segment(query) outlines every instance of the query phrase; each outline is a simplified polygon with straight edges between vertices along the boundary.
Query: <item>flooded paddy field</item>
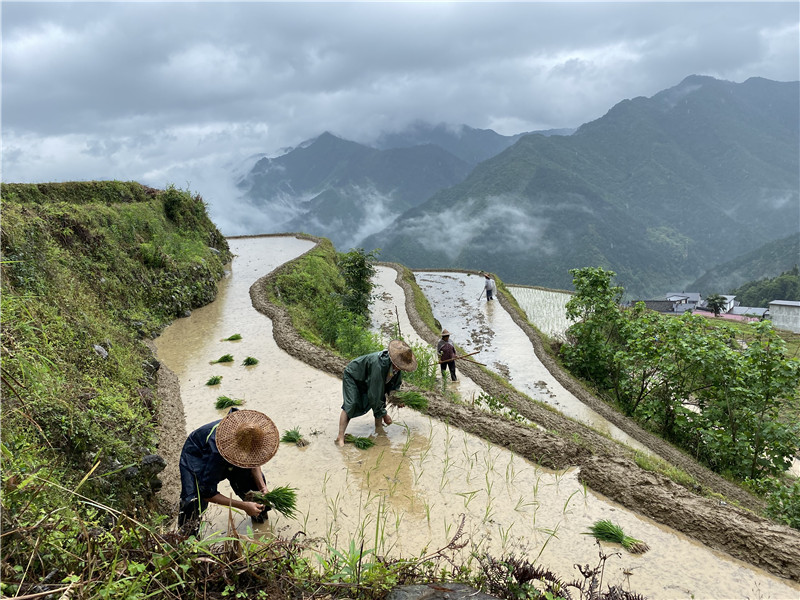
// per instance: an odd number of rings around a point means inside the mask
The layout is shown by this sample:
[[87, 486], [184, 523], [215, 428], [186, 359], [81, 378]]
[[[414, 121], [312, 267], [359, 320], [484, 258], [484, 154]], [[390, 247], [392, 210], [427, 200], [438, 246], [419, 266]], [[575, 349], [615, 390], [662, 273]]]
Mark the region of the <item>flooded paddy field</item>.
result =
[[645, 447], [583, 403], [561, 385], [539, 360], [529, 339], [497, 300], [487, 301], [481, 291], [483, 287], [483, 277], [473, 274], [454, 272], [431, 272], [415, 272], [417, 282], [432, 306], [434, 317], [452, 333], [451, 340], [467, 353], [478, 351], [474, 358], [508, 381], [517, 389], [532, 398], [555, 408], [560, 412], [618, 440], [637, 450], [649, 452]]
[[523, 310], [529, 322], [536, 326], [539, 331], [552, 338], [561, 340], [565, 340], [565, 332], [572, 323], [566, 316], [566, 304], [573, 296], [568, 292], [528, 286], [506, 285], [506, 287]]
[[[655, 599], [682, 598], [797, 598], [800, 587], [700, 544], [616, 504], [579, 484], [575, 470], [554, 472], [410, 409], [389, 409], [396, 423], [376, 430], [370, 414], [353, 420], [347, 431], [358, 436], [372, 436], [377, 445], [365, 451], [348, 445], [341, 449], [334, 445], [341, 402], [341, 379], [312, 368], [278, 348], [272, 336], [272, 321], [251, 307], [248, 289], [256, 279], [312, 247], [312, 243], [290, 237], [229, 239], [235, 258], [215, 302], [172, 324], [156, 342], [159, 360], [178, 375], [186, 423], [182, 435], [225, 414], [213, 407], [218, 395], [244, 399], [244, 407], [263, 411], [273, 419], [281, 432], [298, 426], [311, 445], [304, 447], [284, 444], [264, 469], [269, 487], [288, 484], [298, 490], [298, 516], [293, 520], [274, 514], [269, 523], [255, 526], [255, 534], [291, 537], [300, 531], [311, 548], [324, 553], [329, 546], [345, 551], [351, 542], [390, 556], [418, 556], [442, 548], [454, 537], [464, 514], [464, 547], [457, 558], [469, 562], [472, 552], [521, 555], [548, 568], [567, 581], [579, 576], [574, 564], [597, 565], [598, 547], [584, 532], [595, 520], [607, 518], [619, 524], [627, 534], [647, 542], [651, 550], [640, 557], [612, 545], [604, 545], [604, 551], [620, 550], [621, 556], [608, 559], [605, 583], [621, 585]], [[380, 268], [376, 280], [379, 299], [373, 309], [373, 328], [383, 330], [399, 319], [401, 331], [407, 339], [414, 335], [405, 311], [401, 288], [393, 282], [393, 269]], [[228, 513], [213, 506], [206, 531], [226, 530]], [[458, 388], [466, 398], [480, 389], [464, 377]], [[241, 513], [232, 515], [239, 531], [247, 531], [251, 521]], [[236, 359], [227, 365], [209, 364], [227, 352]], [[204, 385], [211, 375], [224, 376], [219, 386]], [[240, 364], [247, 355], [260, 361], [250, 368]], [[222, 341], [236, 332], [243, 336], [239, 342]], [[451, 324], [437, 315], [444, 326], [453, 331]], [[455, 341], [465, 347], [461, 333]], [[498, 351], [495, 361], [506, 360]], [[222, 484], [221, 492], [232, 493]]]

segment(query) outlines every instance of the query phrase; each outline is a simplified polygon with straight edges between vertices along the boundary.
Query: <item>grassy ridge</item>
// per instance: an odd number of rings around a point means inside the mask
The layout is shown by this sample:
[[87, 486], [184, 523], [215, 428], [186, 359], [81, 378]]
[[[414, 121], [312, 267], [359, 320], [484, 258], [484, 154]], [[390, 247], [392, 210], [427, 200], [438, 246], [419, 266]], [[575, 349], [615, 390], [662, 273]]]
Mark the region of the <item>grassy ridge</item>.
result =
[[[157, 406], [153, 381], [158, 365], [145, 342], [176, 317], [212, 300], [230, 254], [226, 241], [208, 218], [202, 198], [173, 188], [160, 191], [129, 182], [2, 185], [2, 436], [3, 531], [14, 531], [14, 544], [4, 544], [3, 582], [19, 580], [18, 568], [30, 560], [28, 580], [41, 581], [49, 572], [74, 569], [73, 556], [80, 556], [78, 523], [92, 512], [70, 492], [97, 498], [114, 509], [133, 514], [153, 504], [158, 458], [144, 465], [141, 458], [155, 453], [155, 417]], [[38, 521], [52, 526], [30, 529]]]

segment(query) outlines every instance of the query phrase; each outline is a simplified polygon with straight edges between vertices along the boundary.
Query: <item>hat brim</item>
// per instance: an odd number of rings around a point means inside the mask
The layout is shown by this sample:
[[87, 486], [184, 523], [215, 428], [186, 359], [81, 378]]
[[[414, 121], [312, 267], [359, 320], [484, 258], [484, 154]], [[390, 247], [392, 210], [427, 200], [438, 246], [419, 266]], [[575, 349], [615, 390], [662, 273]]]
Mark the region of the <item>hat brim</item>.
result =
[[[216, 442], [218, 450], [224, 459], [235, 466], [246, 468], [258, 467], [266, 463], [276, 454], [280, 440], [279, 432], [273, 421], [266, 415], [258, 411], [250, 410], [237, 410], [226, 415], [218, 425], [216, 433]], [[254, 426], [258, 428], [261, 434], [255, 446], [250, 448], [241, 447], [237, 439], [236, 432], [244, 426]]]

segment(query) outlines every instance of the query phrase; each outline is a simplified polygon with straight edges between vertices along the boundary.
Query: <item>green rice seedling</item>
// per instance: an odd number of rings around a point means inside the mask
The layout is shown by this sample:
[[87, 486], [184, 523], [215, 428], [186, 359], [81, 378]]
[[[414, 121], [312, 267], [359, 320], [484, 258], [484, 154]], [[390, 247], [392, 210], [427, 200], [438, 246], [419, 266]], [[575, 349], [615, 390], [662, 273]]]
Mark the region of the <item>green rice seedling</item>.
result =
[[649, 550], [649, 546], [645, 543], [641, 541], [626, 535], [621, 527], [608, 520], [599, 520], [592, 525], [587, 532], [582, 535], [591, 535], [597, 540], [621, 544], [626, 550], [634, 554], [641, 554]]
[[266, 508], [273, 509], [288, 518], [293, 518], [295, 513], [297, 500], [296, 489], [286, 486], [279, 486], [266, 493], [251, 491], [246, 496], [247, 500], [265, 505], [265, 510], [261, 516], [266, 516]]
[[420, 392], [405, 390], [403, 391], [398, 391], [393, 394], [389, 395], [387, 399], [389, 403], [396, 406], [403, 405], [418, 411], [423, 411], [427, 409], [428, 405], [428, 399]]
[[259, 360], [253, 357], [247, 356], [244, 360], [242, 364], [245, 366], [253, 366], [258, 364]]
[[216, 375], [211, 377], [210, 377], [206, 383], [206, 385], [211, 386], [220, 384], [223, 378], [222, 376]]
[[360, 437], [354, 436], [350, 434], [346, 434], [344, 439], [345, 443], [352, 443], [357, 448], [362, 449], [367, 449], [374, 446], [375, 442], [368, 437]]
[[223, 409], [228, 408], [234, 406], [239, 406], [243, 404], [243, 400], [231, 398], [223, 395], [218, 397], [215, 406], [218, 409]]
[[479, 491], [480, 490], [476, 490], [468, 492], [458, 492], [455, 494], [464, 497], [464, 508], [468, 508], [471, 501], [472, 501]]
[[227, 363], [234, 362], [234, 357], [230, 354], [224, 354], [219, 358], [215, 361], [211, 361], [211, 364], [222, 363]]
[[575, 495], [579, 493], [580, 490], [574, 490], [567, 499], [562, 509], [562, 514], [566, 514], [568, 510], [568, 506], [570, 502]]
[[223, 339], [225, 340], [222, 341], [234, 341], [241, 340], [242, 338], [241, 334], [237, 333]]
[[299, 427], [295, 428], [290, 430], [285, 431], [281, 438], [280, 442], [293, 443], [300, 447], [308, 446], [308, 441], [304, 438], [300, 432]]

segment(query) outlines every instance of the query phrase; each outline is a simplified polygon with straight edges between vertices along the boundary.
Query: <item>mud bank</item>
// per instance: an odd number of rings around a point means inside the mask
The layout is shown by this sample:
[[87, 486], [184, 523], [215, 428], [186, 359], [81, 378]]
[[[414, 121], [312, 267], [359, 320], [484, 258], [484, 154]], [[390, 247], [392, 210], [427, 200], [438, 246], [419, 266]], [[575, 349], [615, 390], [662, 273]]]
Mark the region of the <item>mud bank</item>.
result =
[[[581, 467], [581, 479], [593, 489], [628, 508], [681, 532], [706, 545], [782, 577], [800, 582], [800, 532], [774, 523], [745, 510], [694, 494], [664, 477], [642, 470], [631, 459], [632, 452], [585, 427], [541, 406], [533, 405], [521, 394], [512, 395], [512, 400], [521, 414], [554, 433], [522, 426], [465, 405], [452, 404], [429, 392], [429, 414], [549, 468]], [[258, 279], [249, 289], [253, 307], [273, 320], [273, 337], [279, 347], [292, 356], [316, 368], [339, 377], [346, 364], [345, 360], [307, 342], [296, 332], [285, 309], [269, 302], [266, 291], [276, 272]], [[689, 463], [686, 456], [642, 431], [637, 433], [637, 439], [668, 460], [690, 472], [707, 487], [735, 500], [743, 506], [756, 509], [760, 506], [758, 500], [701, 467]], [[559, 369], [554, 360], [548, 356], [538, 336], [500, 293], [501, 302], [530, 337], [538, 355], [568, 389], [629, 433], [637, 429], [607, 407]], [[434, 344], [439, 336], [428, 329], [416, 311], [410, 286], [398, 275], [397, 282], [406, 292], [405, 306], [412, 324], [420, 337]], [[489, 394], [509, 394], [508, 388], [477, 366], [465, 364], [461, 369]], [[572, 433], [578, 434], [582, 443], [574, 443]]]

